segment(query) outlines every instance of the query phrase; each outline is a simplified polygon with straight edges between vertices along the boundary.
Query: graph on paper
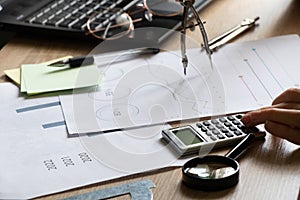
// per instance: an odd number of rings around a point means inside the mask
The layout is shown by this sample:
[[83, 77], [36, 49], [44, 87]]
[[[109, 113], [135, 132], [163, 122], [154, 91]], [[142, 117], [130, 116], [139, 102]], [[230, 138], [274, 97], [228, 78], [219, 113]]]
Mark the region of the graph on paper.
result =
[[[45, 102], [43, 102], [43, 98], [42, 97], [40, 101], [35, 100], [30, 100], [26, 101], [26, 105], [21, 103], [15, 111], [21, 117], [26, 117], [26, 114], [32, 115], [30, 114], [34, 113], [38, 116], [40, 116], [39, 118], [41, 122], [37, 125], [45, 129], [53, 128], [61, 126], [65, 126], [66, 124], [63, 118], [59, 114], [56, 120], [53, 120], [53, 118], [50, 122], [47, 118], [50, 114], [51, 113], [61, 113], [61, 105], [59, 99], [56, 97], [52, 97], [50, 101], [48, 100]], [[43, 122], [42, 118], [45, 117], [44, 121]]]
[[60, 96], [61, 102], [69, 133], [73, 134], [129, 128], [172, 121], [244, 111], [270, 105], [273, 99], [289, 87], [298, 87], [300, 80], [294, 73], [300, 70], [295, 66], [299, 61], [300, 41], [297, 36], [286, 36], [258, 41], [228, 45], [212, 55], [214, 68], [210, 70], [209, 63], [204, 60], [203, 52], [198, 49], [188, 49], [188, 55], [190, 64], [187, 77], [182, 75], [182, 68], [179, 53], [165, 52], [149, 57], [135, 59], [120, 63], [113, 64], [103, 71], [104, 81], [96, 90], [84, 93]]

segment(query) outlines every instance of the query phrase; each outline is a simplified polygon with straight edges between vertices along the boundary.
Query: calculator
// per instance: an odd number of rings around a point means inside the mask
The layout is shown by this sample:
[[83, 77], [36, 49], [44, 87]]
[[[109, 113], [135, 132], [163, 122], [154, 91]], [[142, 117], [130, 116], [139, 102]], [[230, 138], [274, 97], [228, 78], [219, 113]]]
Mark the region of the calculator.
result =
[[193, 123], [175, 128], [166, 129], [162, 131], [162, 136], [179, 155], [182, 156], [199, 153], [200, 149], [205, 152], [205, 150], [210, 150], [227, 146], [233, 145], [243, 139], [247, 134], [252, 133], [264, 132], [262, 128], [254, 127], [245, 127], [241, 121], [243, 114], [237, 114], [235, 115], [230, 115]]

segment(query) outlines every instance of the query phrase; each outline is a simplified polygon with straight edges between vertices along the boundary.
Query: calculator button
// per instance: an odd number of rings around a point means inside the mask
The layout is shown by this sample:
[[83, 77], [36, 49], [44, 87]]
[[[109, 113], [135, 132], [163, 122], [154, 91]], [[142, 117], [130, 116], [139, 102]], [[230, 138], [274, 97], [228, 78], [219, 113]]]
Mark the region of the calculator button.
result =
[[216, 130], [214, 130], [211, 132], [215, 135], [216, 135], [220, 134], [220, 131]]
[[210, 139], [214, 141], [217, 140], [214, 136], [211, 136]]
[[241, 122], [237, 120], [233, 120], [232, 123], [236, 125], [242, 124], [241, 123]]
[[240, 124], [241, 125], [237, 125], [238, 128], [243, 131], [246, 127], [244, 125]]
[[215, 126], [219, 129], [225, 128], [224, 127], [224, 126], [220, 124], [218, 124]]
[[236, 119], [232, 116], [228, 116], [227, 119], [231, 121], [235, 120]]
[[226, 122], [223, 124], [227, 127], [231, 126], [231, 123], [230, 122]]
[[230, 126], [229, 129], [232, 131], [236, 131], [237, 130], [234, 126]]
[[234, 134], [237, 136], [241, 135], [243, 134], [239, 131], [237, 130], [233, 132], [235, 133]]
[[212, 136], [212, 132], [211, 131], [207, 131], [206, 134], [208, 136]]
[[210, 124], [207, 128], [210, 130], [215, 130], [215, 127], [211, 125]]
[[228, 137], [232, 137], [235, 136], [231, 133], [229, 132], [224, 134]]
[[220, 134], [216, 136], [220, 139], [226, 139], [224, 138], [226, 137], [221, 134]]
[[199, 128], [202, 128], [204, 126], [202, 124], [198, 122], [197, 124], [196, 122], [196, 126]]
[[220, 118], [219, 121], [223, 123], [227, 121], [225, 118]]
[[205, 121], [202, 123], [206, 126], [212, 125], [209, 123], [211, 122], [206, 121]]
[[224, 133], [228, 133], [229, 132], [226, 128], [222, 128], [221, 131]]
[[242, 117], [243, 116], [239, 114], [239, 115], [234, 116], [238, 119], [241, 119]]
[[215, 119], [214, 119], [210, 121], [212, 122], [210, 123], [215, 124], [219, 124], [219, 122]]
[[207, 129], [205, 127], [201, 127], [201, 131], [203, 132], [207, 132]]

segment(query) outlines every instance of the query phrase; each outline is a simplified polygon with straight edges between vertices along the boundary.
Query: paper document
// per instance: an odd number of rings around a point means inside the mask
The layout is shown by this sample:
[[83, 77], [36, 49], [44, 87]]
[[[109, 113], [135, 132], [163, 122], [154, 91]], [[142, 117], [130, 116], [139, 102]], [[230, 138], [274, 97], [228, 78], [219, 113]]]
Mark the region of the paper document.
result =
[[183, 76], [180, 52], [164, 52], [154, 55], [141, 57], [134, 59], [123, 59], [120, 63], [117, 59], [109, 65], [102, 64], [96, 59], [99, 68], [103, 75], [103, 82], [95, 89], [85, 93], [75, 93], [71, 95], [61, 95], [60, 98], [69, 134], [74, 135], [85, 133], [128, 128], [173, 121], [245, 111], [258, 108], [262, 106], [270, 105], [274, 98], [289, 87], [298, 87], [300, 82], [299, 54], [300, 50], [300, 41], [298, 36], [291, 35], [256, 41], [228, 45], [213, 54], [213, 70], [210, 66], [205, 52], [198, 49], [189, 49], [187, 52], [189, 60], [189, 65], [187, 69], [187, 76]]
[[0, 158], [1, 162], [0, 185], [0, 199], [29, 199], [78, 187], [94, 183], [121, 177], [137, 173], [161, 168], [169, 166], [180, 166], [187, 160], [178, 160], [177, 157], [167, 145], [161, 141], [161, 129], [170, 127], [168, 126], [161, 126], [151, 127], [124, 132], [116, 132], [108, 134], [92, 135], [72, 138], [68, 138], [64, 120], [58, 97], [34, 98], [26, 98], [19, 97], [19, 89], [11, 83], [0, 84], [0, 107], [1, 111], [0, 118], [0, 124], [1, 128], [0, 137]]

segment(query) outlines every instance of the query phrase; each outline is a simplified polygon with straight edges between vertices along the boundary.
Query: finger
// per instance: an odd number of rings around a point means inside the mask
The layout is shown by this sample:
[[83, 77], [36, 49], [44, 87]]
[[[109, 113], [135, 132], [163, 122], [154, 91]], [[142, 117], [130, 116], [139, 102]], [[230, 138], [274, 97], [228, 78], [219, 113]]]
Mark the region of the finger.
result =
[[295, 103], [289, 102], [291, 103], [289, 103], [285, 102], [281, 103], [270, 106], [264, 107], [257, 110], [262, 111], [274, 108], [288, 109], [295, 110], [300, 110], [300, 103]]
[[270, 106], [263, 107], [258, 109], [259, 110], [265, 110], [273, 108], [280, 108], [289, 109], [300, 110], [300, 103], [288, 102], [283, 102], [281, 103], [280, 103]]
[[273, 105], [278, 104], [284, 102], [300, 102], [300, 88], [291, 88], [289, 89], [288, 89], [281, 94], [276, 98], [275, 99], [272, 104]]
[[267, 131], [273, 135], [277, 136], [281, 138], [283, 138], [295, 144], [296, 144], [300, 145], [300, 129], [296, 128], [292, 128], [288, 126], [270, 121], [268, 121], [265, 123], [265, 127], [266, 131]]
[[286, 125], [292, 127], [300, 127], [299, 120], [300, 122], [300, 110], [286, 109], [276, 108], [272, 107], [268, 107], [268, 108], [261, 109], [250, 112], [245, 114], [241, 120], [247, 126], [253, 126], [264, 123], [267, 121], [271, 121]]
[[272, 107], [274, 108], [278, 108], [289, 109], [300, 110], [300, 103], [295, 103], [291, 102], [287, 103], [288, 102], [284, 102], [282, 103], [276, 104], [270, 107], [262, 108], [263, 109], [267, 109]]

